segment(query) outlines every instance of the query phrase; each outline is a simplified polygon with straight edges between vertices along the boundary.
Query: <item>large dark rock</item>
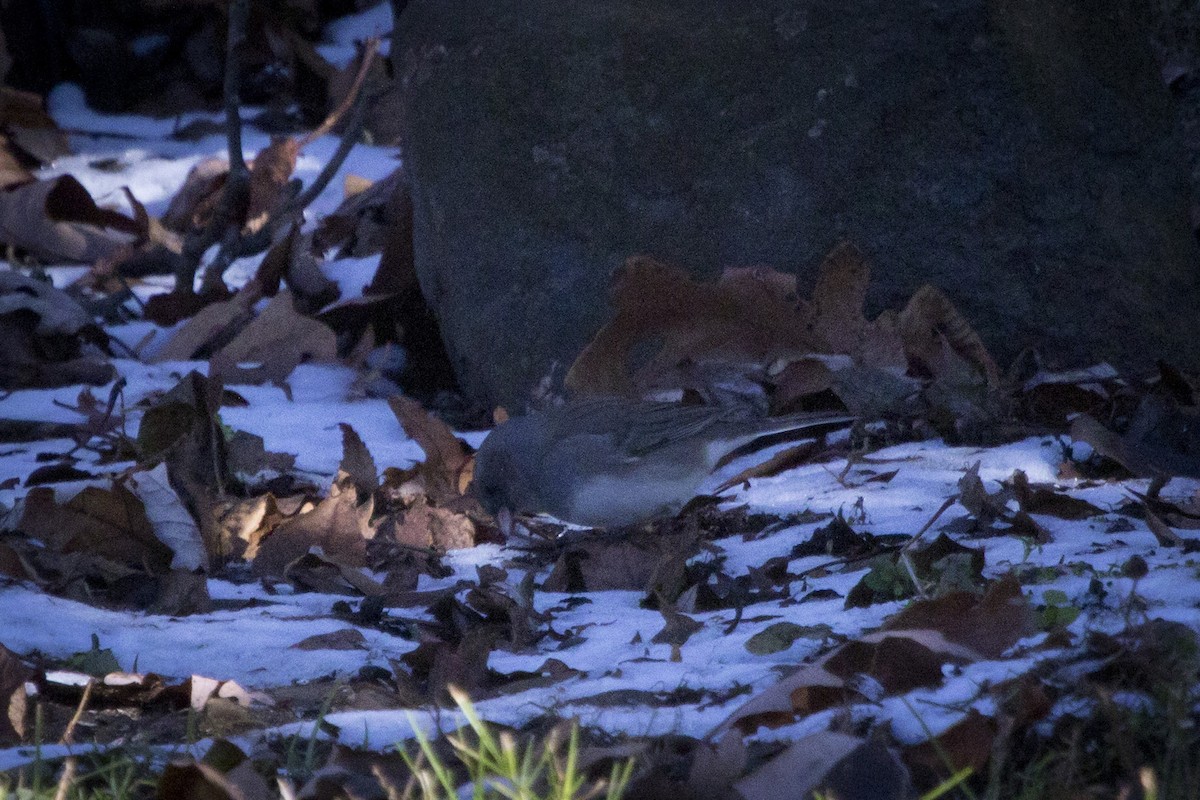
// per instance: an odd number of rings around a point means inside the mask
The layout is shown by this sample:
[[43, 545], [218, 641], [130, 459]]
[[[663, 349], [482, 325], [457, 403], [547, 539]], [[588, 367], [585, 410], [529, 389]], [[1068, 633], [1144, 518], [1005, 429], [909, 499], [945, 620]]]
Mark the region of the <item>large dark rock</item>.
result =
[[1053, 364], [1102, 359], [1136, 370], [1158, 355], [1190, 368], [1200, 363], [1198, 260], [1187, 217], [1185, 165], [1172, 133], [1171, 109], [1145, 42], [1119, 0], [952, 0], [915, 4], [881, 0], [702, 1], [698, 0], [411, 0], [400, 21], [395, 57], [405, 83], [406, 161], [413, 181], [416, 266], [465, 387], [474, 398], [519, 407], [544, 374], [557, 379], [608, 315], [606, 291], [611, 271], [632, 253], [647, 253], [709, 275], [728, 265], [768, 264], [799, 271], [801, 286], [810, 286], [820, 257], [841, 237], [856, 241], [874, 261], [873, 310], [901, 304], [919, 284], [930, 281], [948, 292], [1002, 362], [1033, 345]]

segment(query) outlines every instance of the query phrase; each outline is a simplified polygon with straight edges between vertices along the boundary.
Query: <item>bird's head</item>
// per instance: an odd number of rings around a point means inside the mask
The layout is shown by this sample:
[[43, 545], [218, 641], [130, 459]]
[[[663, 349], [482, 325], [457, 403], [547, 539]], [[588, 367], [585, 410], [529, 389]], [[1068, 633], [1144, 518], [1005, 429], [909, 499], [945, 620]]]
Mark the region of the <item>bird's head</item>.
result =
[[496, 516], [503, 508], [515, 513], [538, 511], [537, 497], [532, 487], [531, 479], [538, 465], [535, 449], [538, 445], [522, 419], [514, 419], [500, 425], [491, 432], [477, 451], [473, 477], [472, 492], [487, 512]]

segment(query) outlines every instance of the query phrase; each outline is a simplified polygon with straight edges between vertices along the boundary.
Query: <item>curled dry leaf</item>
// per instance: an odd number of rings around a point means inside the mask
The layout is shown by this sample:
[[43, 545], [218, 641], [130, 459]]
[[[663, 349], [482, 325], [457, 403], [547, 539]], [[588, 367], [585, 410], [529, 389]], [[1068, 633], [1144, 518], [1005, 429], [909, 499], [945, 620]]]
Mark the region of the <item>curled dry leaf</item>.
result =
[[311, 509], [312, 505], [304, 504], [289, 509], [291, 514], [280, 509], [280, 503], [273, 494], [267, 493], [256, 497], [234, 502], [226, 501], [219, 512], [217, 527], [219, 531], [220, 551], [234, 558], [243, 557], [249, 559], [257, 550], [261, 539], [288, 517]]
[[112, 211], [100, 208], [78, 180], [68, 175], [29, 183], [0, 192], [0, 241], [46, 260], [90, 264], [111, 254], [121, 246], [145, 235], [145, 230], [134, 220]]
[[927, 373], [936, 376], [944, 374], [953, 368], [949, 360], [952, 354], [972, 365], [984, 376], [989, 387], [995, 388], [1000, 385], [999, 369], [976, 332], [942, 291], [930, 285], [922, 285], [898, 316], [897, 321], [905, 352], [909, 358], [919, 362]]
[[18, 527], [28, 535], [40, 540], [53, 550], [63, 554], [81, 552], [100, 557], [134, 569], [145, 569], [154, 574], [165, 574], [169, 569], [173, 555], [171, 549], [159, 540], [139, 498], [118, 483], [109, 488], [87, 487], [63, 504], [56, 503], [53, 490], [43, 487], [34, 488], [25, 497], [22, 515]]
[[374, 504], [370, 498], [360, 505], [353, 483], [342, 473], [332, 484], [329, 495], [312, 510], [287, 519], [263, 537], [257, 549], [246, 549], [245, 558], [253, 560], [253, 569], [256, 574], [282, 577], [290, 564], [305, 555], [314, 547], [320, 547], [327, 558], [350, 567], [366, 567], [366, 541], [375, 536], [376, 526], [371, 520]]
[[993, 583], [982, 597], [969, 592], [959, 592], [932, 600], [916, 601], [887, 623], [885, 630], [865, 635], [838, 648], [765, 689], [733, 713], [712, 734], [717, 735], [736, 729], [749, 734], [762, 725], [777, 727], [858, 696], [864, 674], [882, 693], [880, 697], [940, 683], [944, 663], [964, 664], [998, 656], [1022, 638], [1034, 632], [1033, 614], [1016, 579], [1010, 576]]
[[4, 190], [36, 180], [33, 175], [22, 162], [24, 159], [20, 158], [19, 151], [7, 136], [0, 135], [0, 190]]
[[765, 800], [777, 797], [778, 786], [805, 787], [804, 793], [796, 796], [828, 797], [843, 800], [907, 800], [914, 796], [910, 775], [895, 753], [882, 741], [875, 739], [864, 740], [834, 731], [824, 731], [800, 739], [734, 785], [744, 800]]
[[396, 195], [407, 191], [404, 169], [399, 167], [390, 174], [351, 194], [347, 184], [347, 196], [335, 210], [320, 220], [313, 238], [314, 247], [321, 253], [336, 247], [340, 257], [365, 257], [382, 251], [390, 235], [390, 228], [403, 220], [403, 209], [397, 203]]
[[[36, 165], [49, 165], [58, 157], [70, 154], [71, 150], [66, 136], [47, 112], [43, 100], [39, 95], [6, 86], [0, 86], [0, 129], [3, 133], [0, 149], [0, 189], [34, 179], [24, 168]], [[4, 48], [0, 40], [0, 52]]]
[[245, 224], [247, 231], [253, 233], [261, 228], [271, 213], [287, 198], [284, 190], [295, 168], [300, 149], [300, 142], [290, 137], [275, 137], [268, 146], [259, 152], [250, 165], [250, 193]]
[[[681, 364], [714, 361], [744, 363], [760, 368], [779, 358], [821, 351], [820, 340], [806, 329], [810, 314], [806, 306], [797, 307], [795, 277], [767, 269], [729, 269], [716, 284], [696, 283], [680, 268], [665, 265], [645, 256], [634, 256], [615, 274], [611, 298], [616, 317], [601, 329], [573, 364], [566, 378], [566, 385], [578, 392], [593, 394], [632, 394], [669, 381]], [[636, 374], [630, 373], [630, 360], [636, 348], [650, 341], [662, 342], [658, 350]]]
[[204, 227], [209, 221], [219, 202], [221, 193], [228, 176], [228, 160], [218, 157], [212, 157], [200, 161], [189, 171], [183, 185], [172, 199], [162, 219], [162, 224], [172, 230], [183, 232]]
[[209, 560], [198, 525], [169, 483], [166, 463], [161, 463], [149, 471], [134, 474], [129, 480], [130, 488], [142, 502], [156, 537], [171, 549], [173, 553], [171, 568], [192, 571], [208, 568]]
[[375, 462], [369, 450], [353, 427], [346, 423], [339, 423], [343, 439], [343, 456], [339, 466], [339, 471], [347, 475], [362, 497], [370, 496], [379, 486], [379, 473]]
[[45, 282], [36, 280], [14, 271], [0, 271], [0, 372], [0, 389], [59, 386], [74, 383], [102, 384], [115, 378], [114, 368], [104, 359], [108, 338], [73, 298]]
[[424, 485], [425, 494], [436, 504], [442, 505], [464, 495], [471, 480], [473, 459], [466, 444], [456, 437], [445, 422], [431, 415], [416, 401], [398, 395], [388, 398], [388, 404], [400, 423], [406, 435], [417, 442], [426, 455], [425, 461], [415, 467]]
[[308, 311], [319, 310], [340, 298], [340, 289], [335, 281], [321, 270], [322, 260], [313, 252], [309, 235], [300, 233], [300, 225], [291, 225], [284, 236], [277, 240], [268, 250], [252, 280], [239, 294], [247, 296], [246, 304], [256, 303], [260, 295], [277, 296], [282, 281], [286, 280], [288, 287], [296, 296], [301, 308]]
[[773, 758], [733, 784], [739, 796], [748, 800], [765, 800], [779, 797], [780, 787], [785, 786], [796, 791], [795, 797], [809, 797], [819, 785], [822, 778], [836, 764], [848, 756], [865, 742], [862, 738], [832, 731], [823, 731], [799, 739]]
[[1126, 431], [1122, 435], [1106, 428], [1089, 415], [1081, 415], [1072, 422], [1071, 438], [1088, 443], [1097, 454], [1115, 461], [1137, 476], [1164, 479], [1175, 477], [1200, 478], [1200, 415], [1195, 408], [1180, 406], [1167, 398], [1148, 394], [1142, 399]]
[[0, 746], [12, 746], [25, 740], [26, 732], [27, 700], [25, 684], [34, 677], [33, 670], [25, 666], [15, 654], [0, 643]]

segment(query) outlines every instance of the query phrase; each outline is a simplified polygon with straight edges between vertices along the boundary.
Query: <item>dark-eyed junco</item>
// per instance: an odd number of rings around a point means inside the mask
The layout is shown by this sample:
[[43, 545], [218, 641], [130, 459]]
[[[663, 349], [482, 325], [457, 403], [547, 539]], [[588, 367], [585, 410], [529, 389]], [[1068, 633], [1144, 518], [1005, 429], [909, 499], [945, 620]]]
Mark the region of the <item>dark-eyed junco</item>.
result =
[[477, 452], [474, 476], [474, 493], [489, 512], [545, 513], [567, 522], [596, 527], [609, 527], [636, 523], [683, 508], [725, 455], [764, 436], [791, 431], [829, 431], [856, 419], [850, 415], [804, 414], [767, 418], [745, 408], [725, 408], [636, 401], [605, 397], [572, 402], [543, 413], [514, 418], [494, 428]]

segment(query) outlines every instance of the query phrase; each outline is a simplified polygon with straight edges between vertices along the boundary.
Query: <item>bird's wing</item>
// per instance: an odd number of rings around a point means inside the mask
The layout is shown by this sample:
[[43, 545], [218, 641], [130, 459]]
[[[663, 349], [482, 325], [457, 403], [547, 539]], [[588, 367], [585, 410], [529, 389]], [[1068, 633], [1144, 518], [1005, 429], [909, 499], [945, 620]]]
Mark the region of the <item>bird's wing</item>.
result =
[[612, 398], [595, 398], [576, 401], [555, 411], [555, 422], [561, 433], [551, 439], [564, 438], [565, 434], [608, 436], [614, 449], [628, 457], [638, 458], [657, 449], [698, 437], [721, 439], [753, 438], [775, 432], [848, 421], [854, 418], [821, 413], [797, 414], [781, 417], [763, 417], [756, 409], [746, 406], [687, 406], [669, 402], [652, 402], [616, 401]]
[[550, 412], [549, 422], [556, 428], [551, 441], [576, 436], [607, 436], [614, 449], [632, 457], [639, 457], [658, 448], [695, 436], [723, 420], [746, 416], [745, 410], [695, 406], [682, 406], [676, 403], [623, 401], [608, 397], [578, 400]]
[[622, 448], [632, 455], [643, 455], [656, 449], [704, 435], [718, 426], [750, 418], [749, 410], [742, 408], [720, 408], [708, 406], [683, 406], [671, 403], [639, 403], [635, 414], [629, 415], [629, 423], [623, 432]]

